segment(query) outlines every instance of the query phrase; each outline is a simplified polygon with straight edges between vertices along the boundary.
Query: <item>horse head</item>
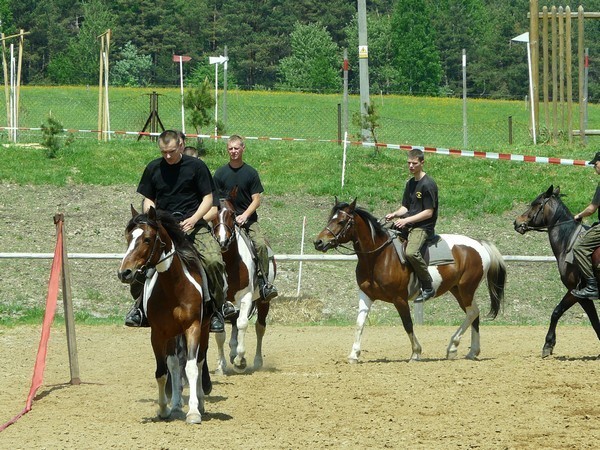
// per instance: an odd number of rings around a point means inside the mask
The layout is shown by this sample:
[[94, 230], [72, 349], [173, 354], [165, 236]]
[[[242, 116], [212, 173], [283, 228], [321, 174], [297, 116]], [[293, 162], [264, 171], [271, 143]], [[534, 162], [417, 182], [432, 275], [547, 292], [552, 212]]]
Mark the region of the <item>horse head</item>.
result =
[[334, 206], [331, 212], [327, 225], [319, 234], [314, 242], [315, 249], [324, 252], [341, 244], [349, 242], [352, 238], [352, 231], [355, 221], [356, 197], [351, 204], [340, 202], [339, 203], [336, 196]]
[[164, 261], [164, 250], [169, 246], [170, 242], [168, 234], [161, 231], [160, 223], [157, 217], [157, 211], [151, 206], [147, 214], [139, 214], [132, 205], [131, 207], [132, 217], [126, 228], [125, 233], [128, 246], [127, 251], [122, 261], [117, 273], [118, 277], [123, 283], [130, 284], [134, 281], [137, 273], [145, 273], [147, 269], [156, 267], [160, 262]]
[[235, 238], [236, 215], [233, 203], [237, 195], [237, 185], [230, 192], [226, 199], [220, 199], [220, 203], [218, 209], [218, 214], [213, 227], [213, 237], [216, 239], [220, 246], [222, 251], [226, 251], [229, 247]]
[[552, 220], [557, 206], [553, 200], [560, 200], [560, 187], [551, 185], [547, 190], [536, 197], [525, 212], [516, 218], [514, 222], [514, 228], [518, 233], [523, 234], [530, 230], [542, 231], [546, 231], [548, 226], [552, 225]]

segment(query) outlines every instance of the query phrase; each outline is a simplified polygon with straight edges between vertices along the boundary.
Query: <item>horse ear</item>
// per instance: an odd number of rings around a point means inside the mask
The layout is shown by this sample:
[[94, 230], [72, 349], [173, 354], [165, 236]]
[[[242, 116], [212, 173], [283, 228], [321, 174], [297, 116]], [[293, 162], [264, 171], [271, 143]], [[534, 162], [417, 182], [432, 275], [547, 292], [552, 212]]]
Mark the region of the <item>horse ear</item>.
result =
[[235, 185], [231, 190], [229, 194], [229, 199], [230, 197], [233, 201], [237, 196], [238, 188], [238, 185]]
[[134, 208], [133, 204], [130, 204], [130, 206], [133, 219], [134, 218], [139, 214], [135, 208]]
[[151, 205], [148, 211], [148, 218], [151, 220], [156, 220], [156, 209], [152, 206]]
[[355, 198], [351, 204], [350, 206], [351, 210], [355, 210], [356, 206], [357, 198]]
[[560, 196], [560, 186], [558, 186], [554, 189], [553, 194], [553, 195], [558, 196]]
[[545, 192], [544, 196], [547, 198], [548, 198], [553, 195], [554, 189], [553, 185], [550, 185], [550, 186], [546, 192]]
[[335, 201], [334, 206], [335, 206], [339, 203], [338, 200], [337, 196], [334, 196], [334, 203]]

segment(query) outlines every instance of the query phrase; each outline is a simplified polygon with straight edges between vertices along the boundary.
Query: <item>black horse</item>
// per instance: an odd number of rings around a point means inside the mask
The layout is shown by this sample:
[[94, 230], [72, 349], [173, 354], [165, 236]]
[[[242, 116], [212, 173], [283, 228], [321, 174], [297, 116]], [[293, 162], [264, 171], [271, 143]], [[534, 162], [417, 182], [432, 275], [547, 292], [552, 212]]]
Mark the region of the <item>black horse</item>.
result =
[[[542, 352], [542, 358], [552, 355], [556, 340], [556, 328], [559, 320], [565, 312], [571, 308], [574, 304], [579, 303], [587, 315], [598, 338], [600, 341], [600, 322], [596, 308], [592, 300], [578, 298], [572, 295], [571, 290], [577, 286], [581, 277], [579, 270], [569, 257], [571, 251], [579, 233], [584, 230], [584, 226], [579, 222], [575, 221], [573, 215], [560, 198], [560, 187], [555, 188], [551, 185], [546, 192], [542, 193], [532, 202], [527, 210], [514, 221], [514, 229], [521, 234], [531, 231], [540, 231], [547, 232], [552, 250], [557, 262], [561, 280], [568, 290], [552, 313], [549, 327]], [[600, 249], [596, 249], [592, 257], [594, 268], [600, 263]]]

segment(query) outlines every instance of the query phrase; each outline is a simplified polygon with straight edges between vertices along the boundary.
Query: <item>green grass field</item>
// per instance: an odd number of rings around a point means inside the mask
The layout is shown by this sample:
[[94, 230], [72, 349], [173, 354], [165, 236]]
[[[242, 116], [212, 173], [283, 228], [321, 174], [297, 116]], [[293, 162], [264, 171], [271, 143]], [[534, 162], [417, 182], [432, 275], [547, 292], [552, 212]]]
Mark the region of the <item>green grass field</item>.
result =
[[[131, 193], [132, 202], [137, 202], [135, 187], [146, 164], [159, 155], [156, 143], [144, 138], [119, 137], [103, 144], [88, 135], [77, 134], [73, 143], [60, 149], [54, 158], [49, 158], [45, 149], [10, 145], [3, 148], [4, 156], [0, 169], [0, 208], [5, 218], [0, 237], [2, 251], [34, 251], [25, 224], [34, 222], [37, 228], [45, 228], [50, 217], [40, 203], [60, 206], [69, 212], [68, 226], [78, 240], [89, 230], [103, 238], [104, 231], [97, 227], [110, 216], [111, 233], [117, 236], [94, 251], [121, 252], [124, 245], [120, 235], [130, 201], [113, 202], [108, 194], [94, 194], [117, 188]], [[299, 229], [303, 214], [310, 217], [306, 239], [310, 239], [321, 229], [334, 196], [342, 200], [358, 199], [358, 203], [380, 216], [396, 208], [408, 175], [405, 151], [383, 148], [379, 150], [353, 145], [348, 148], [344, 183], [341, 187], [343, 147], [333, 143], [247, 140], [246, 160], [259, 170], [266, 191], [265, 228], [275, 244], [276, 253], [298, 253]], [[589, 203], [598, 181], [591, 167], [517, 162], [435, 154], [426, 154], [426, 171], [436, 179], [440, 190], [440, 219], [437, 232], [458, 232], [495, 241], [503, 254], [549, 255], [551, 250], [542, 234], [521, 237], [512, 230], [512, 221], [516, 213], [551, 184], [560, 185], [567, 205], [574, 212], [580, 211]], [[304, 269], [315, 277], [302, 303], [297, 303], [291, 321], [317, 323], [351, 323], [355, 301], [351, 264], [332, 263]], [[513, 262], [510, 275], [510, 305], [498, 323], [545, 323], [563, 292], [554, 265], [523, 266]], [[125, 289], [115, 284], [113, 263], [98, 263], [96, 279], [90, 281], [88, 264], [75, 263], [77, 314], [80, 321], [110, 320], [119, 322], [129, 302]], [[41, 289], [27, 285], [0, 290], [0, 323], [14, 323], [15, 317], [35, 321], [43, 310], [37, 297]], [[382, 103], [390, 114], [404, 114], [418, 109], [422, 121], [439, 122], [451, 108], [457, 109], [456, 101], [445, 99], [384, 98]], [[238, 101], [284, 109], [294, 103], [293, 111], [312, 108], [321, 101], [326, 109], [336, 105], [336, 96], [303, 96], [296, 94], [240, 93]], [[501, 152], [589, 160], [597, 149], [593, 142], [587, 148], [577, 145], [530, 145], [502, 147]], [[454, 323], [462, 317], [454, 301], [437, 301], [428, 306], [427, 319], [436, 324]], [[76, 195], [62, 200], [61, 194], [80, 191], [97, 196], [97, 224], [81, 223], [89, 212], [77, 203]], [[482, 117], [501, 116], [524, 106], [516, 102], [478, 102]], [[207, 153], [204, 159], [212, 170], [227, 161], [224, 141], [205, 141]], [[299, 263], [282, 264], [282, 284], [293, 293]], [[371, 316], [372, 323], [397, 323], [397, 314], [384, 304]], [[36, 264], [10, 262], [2, 273], [39, 273]], [[291, 134], [297, 121], [271, 123], [274, 133]], [[327, 283], [339, 283], [342, 279], [349, 291], [341, 298], [327, 287]], [[13, 191], [30, 191], [44, 194], [23, 200], [12, 197]], [[249, 127], [258, 127], [264, 116], [245, 117]], [[282, 305], [273, 311], [273, 320], [285, 320]], [[54, 89], [30, 88], [29, 95], [40, 89], [40, 96]], [[56, 90], [54, 95], [70, 95], [70, 88]], [[131, 99], [144, 94], [123, 90]], [[586, 323], [585, 318], [574, 316], [573, 323]], [[71, 251], [87, 252], [93, 249], [78, 247]], [[247, 132], [242, 134], [251, 136], [263, 134]], [[88, 103], [95, 97], [90, 92]], [[48, 276], [43, 270], [40, 279]], [[48, 96], [46, 105], [53, 104]], [[543, 286], [544, 296], [538, 296]]]
[[[246, 136], [257, 136], [336, 140], [338, 136], [338, 106], [343, 100], [342, 95], [327, 95], [261, 91], [246, 91], [228, 90], [226, 100], [221, 92], [219, 99], [219, 120], [225, 120], [225, 134], [240, 134]], [[463, 99], [398, 96], [382, 96], [372, 93], [372, 102], [379, 117], [376, 137], [378, 141], [391, 144], [408, 144], [441, 147], [464, 148], [463, 117]], [[58, 120], [65, 128], [73, 130], [98, 130], [98, 87], [54, 87], [22, 86], [21, 91], [19, 125], [23, 128], [38, 128], [51, 116]], [[530, 114], [525, 101], [496, 101], [468, 98], [467, 107], [468, 149], [509, 152], [529, 147], [532, 140], [529, 131]], [[181, 94], [178, 88], [109, 88], [110, 129], [116, 131], [140, 132], [150, 115], [150, 93], [158, 93], [158, 115], [165, 127], [181, 129]], [[354, 95], [349, 98], [348, 113], [349, 135], [355, 140], [360, 130], [352, 118], [359, 112], [360, 98]], [[600, 128], [600, 107], [590, 104], [589, 111], [588, 128]], [[41, 133], [25, 130], [20, 132], [20, 142], [39, 142]], [[509, 144], [508, 117], [513, 120], [513, 143]], [[94, 139], [95, 133], [78, 132], [75, 136]], [[5, 106], [3, 102], [0, 106], [0, 117], [6, 117]], [[135, 136], [112, 136], [118, 139], [134, 140]], [[578, 107], [574, 105], [573, 116], [578, 124]], [[186, 132], [196, 134], [190, 125], [186, 123]], [[213, 134], [212, 126], [199, 134]], [[543, 142], [546, 134], [543, 129], [538, 139]], [[7, 133], [1, 132], [0, 139], [6, 141]], [[542, 104], [540, 114], [544, 114]]]

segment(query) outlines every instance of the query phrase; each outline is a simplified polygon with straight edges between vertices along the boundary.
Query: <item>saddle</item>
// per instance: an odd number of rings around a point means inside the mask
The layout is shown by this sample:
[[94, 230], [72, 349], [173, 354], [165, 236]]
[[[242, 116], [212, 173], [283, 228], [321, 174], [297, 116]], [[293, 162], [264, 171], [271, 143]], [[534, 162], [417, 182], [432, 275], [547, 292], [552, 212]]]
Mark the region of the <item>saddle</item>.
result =
[[[434, 266], [451, 264], [455, 262], [454, 257], [447, 242], [439, 235], [436, 234], [426, 240], [421, 250], [421, 254], [428, 265]], [[387, 229], [402, 264], [406, 264], [405, 250], [407, 242], [406, 240], [401, 238], [394, 239], [399, 236], [398, 231], [391, 229]]]

